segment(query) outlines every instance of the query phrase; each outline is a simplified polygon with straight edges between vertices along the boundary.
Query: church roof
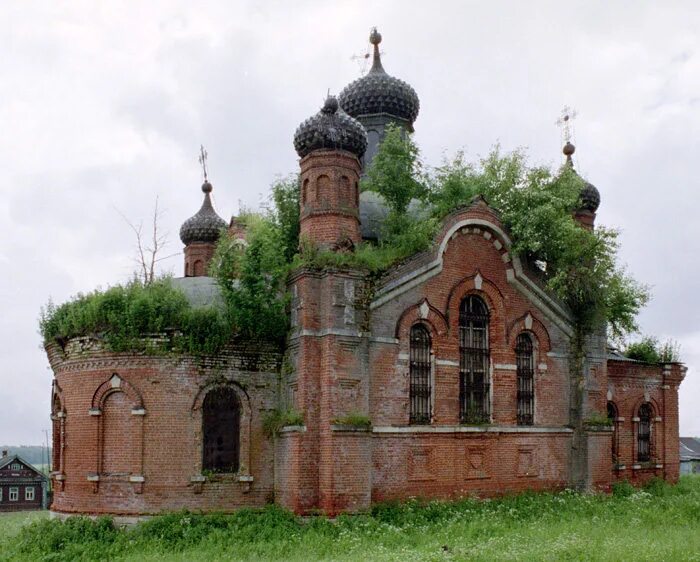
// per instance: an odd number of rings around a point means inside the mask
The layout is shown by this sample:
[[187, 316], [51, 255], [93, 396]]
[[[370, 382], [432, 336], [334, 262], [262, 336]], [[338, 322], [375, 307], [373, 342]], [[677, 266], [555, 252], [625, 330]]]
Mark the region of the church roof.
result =
[[366, 75], [354, 81], [344, 88], [339, 96], [340, 105], [348, 114], [354, 117], [365, 115], [385, 113], [413, 123], [417, 117], [420, 105], [418, 96], [413, 88], [405, 82], [386, 73], [382, 65], [378, 46], [382, 38], [375, 28], [369, 38], [374, 47], [373, 65]]
[[221, 229], [227, 227], [227, 223], [215, 211], [211, 201], [210, 194], [213, 188], [211, 183], [205, 181], [202, 186], [202, 190], [205, 194], [204, 200], [200, 209], [195, 215], [187, 219], [182, 225], [180, 231], [180, 239], [185, 245], [198, 242], [214, 242], [218, 240]]
[[359, 159], [364, 153], [367, 146], [367, 137], [364, 126], [340, 108], [338, 101], [334, 96], [328, 96], [321, 110], [315, 115], [307, 119], [299, 125], [294, 136], [294, 147], [301, 158], [316, 150], [323, 149], [345, 150], [354, 153]]

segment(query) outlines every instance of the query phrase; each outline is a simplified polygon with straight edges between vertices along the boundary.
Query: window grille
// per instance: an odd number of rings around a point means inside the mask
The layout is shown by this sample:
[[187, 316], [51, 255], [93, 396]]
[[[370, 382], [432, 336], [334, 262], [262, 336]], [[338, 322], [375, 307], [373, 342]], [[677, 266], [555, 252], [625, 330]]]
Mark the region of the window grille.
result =
[[488, 334], [489, 314], [486, 306], [482, 299], [474, 295], [470, 295], [463, 299], [460, 306], [459, 319], [460, 354], [460, 418], [462, 423], [486, 423], [490, 420], [489, 403], [489, 349]]
[[411, 327], [410, 339], [410, 424], [429, 424], [431, 420], [431, 339], [427, 328], [420, 323]]
[[239, 467], [240, 411], [238, 399], [234, 390], [229, 387], [218, 387], [209, 392], [206, 396], [203, 405], [203, 469], [219, 472], [236, 472]]
[[619, 462], [618, 455], [618, 444], [617, 440], [618, 436], [618, 433], [616, 425], [617, 421], [617, 409], [613, 402], [607, 401], [607, 417], [610, 422], [611, 426], [613, 430], [612, 442], [612, 446], [611, 453], [613, 462]]
[[652, 411], [651, 407], [648, 403], [644, 403], [639, 407], [638, 438], [638, 462], [649, 462], [651, 459], [651, 429]]
[[524, 333], [517, 336], [515, 351], [516, 355], [517, 379], [517, 425], [533, 425], [534, 421], [534, 367], [533, 346], [532, 341], [529, 335]]

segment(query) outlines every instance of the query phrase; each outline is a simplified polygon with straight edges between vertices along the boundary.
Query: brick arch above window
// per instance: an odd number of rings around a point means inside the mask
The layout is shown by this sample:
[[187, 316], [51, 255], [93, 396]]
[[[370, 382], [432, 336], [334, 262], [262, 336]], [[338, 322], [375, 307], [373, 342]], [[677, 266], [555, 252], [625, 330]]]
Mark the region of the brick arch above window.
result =
[[662, 416], [662, 410], [659, 404], [654, 397], [649, 397], [649, 399], [643, 396], [635, 400], [631, 415], [632, 418], [636, 418], [639, 414], [639, 410], [642, 405], [646, 403], [650, 405], [652, 412], [652, 420], [657, 417]]
[[109, 394], [116, 391], [124, 392], [131, 401], [133, 410], [143, 410], [144, 408], [142, 397], [132, 384], [118, 374], [118, 373], [114, 373], [98, 387], [93, 396], [91, 406], [91, 410], [98, 410], [102, 409], [104, 402]]
[[532, 311], [528, 312], [511, 322], [507, 329], [507, 334], [509, 346], [514, 349], [518, 335], [525, 332], [529, 334], [533, 339], [533, 343], [538, 347], [539, 351], [545, 353], [551, 351], [551, 340], [548, 331], [545, 326]]
[[[52, 401], [51, 405], [52, 409], [51, 414], [53, 416], [61, 413], [65, 416], [66, 410], [65, 403], [62, 389], [59, 385], [54, 379], [52, 387]], [[58, 405], [58, 408], [55, 406]]]
[[506, 320], [504, 297], [496, 285], [487, 279], [486, 280], [478, 270], [474, 275], [463, 279], [452, 287], [448, 296], [446, 310], [444, 315], [448, 322], [450, 333], [458, 333], [459, 323], [459, 306], [465, 298], [471, 295], [479, 296], [487, 306], [489, 314], [489, 334], [492, 348], [506, 344], [505, 318]]
[[402, 313], [397, 322], [395, 330], [395, 337], [399, 339], [407, 337], [412, 326], [417, 323], [424, 323], [429, 329], [434, 341], [436, 336], [439, 338], [444, 336], [448, 333], [449, 327], [446, 318], [439, 310], [429, 303], [428, 299], [423, 299], [422, 301], [409, 307]]

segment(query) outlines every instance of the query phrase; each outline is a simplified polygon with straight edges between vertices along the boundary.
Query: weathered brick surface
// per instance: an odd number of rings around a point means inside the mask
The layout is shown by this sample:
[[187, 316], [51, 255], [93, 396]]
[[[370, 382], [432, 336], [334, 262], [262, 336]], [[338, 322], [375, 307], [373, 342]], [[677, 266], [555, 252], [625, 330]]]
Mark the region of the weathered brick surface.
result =
[[357, 245], [361, 240], [359, 224], [359, 177], [361, 169], [359, 160], [351, 153], [338, 150], [317, 150], [304, 157], [300, 163], [301, 170], [300, 237], [313, 242], [321, 247], [330, 248], [346, 239]]
[[[614, 426], [614, 438], [617, 468], [613, 472], [613, 480], [629, 480], [634, 483], [642, 483], [655, 476], [660, 477], [675, 483], [679, 475], [679, 447], [678, 388], [685, 374], [685, 366], [676, 363], [657, 366], [628, 361], [608, 361], [608, 392], [607, 397], [615, 406], [618, 416]], [[637, 437], [639, 408], [643, 402], [651, 403], [653, 414], [651, 441], [651, 461], [643, 463], [637, 461]]]
[[188, 244], [184, 248], [184, 276], [191, 277], [206, 276], [208, 268], [216, 248], [216, 243], [197, 242]]
[[[59, 473], [52, 509], [59, 512], [142, 514], [185, 508], [230, 510], [243, 506], [259, 506], [273, 500], [273, 442], [263, 434], [262, 422], [265, 412], [276, 407], [279, 358], [273, 351], [232, 349], [215, 359], [121, 354], [99, 351], [99, 345], [93, 342], [89, 345], [75, 346], [66, 354], [53, 347], [49, 351], [56, 378], [56, 390], [64, 415], [63, 471]], [[206, 391], [218, 384], [231, 384], [236, 388], [242, 406], [241, 441], [241, 468], [238, 474], [209, 475], [202, 484], [195, 481], [202, 476], [202, 439], [201, 402]], [[253, 482], [239, 481], [239, 476], [253, 476]]]
[[[88, 337], [69, 341], [64, 350], [52, 345], [47, 350], [55, 373], [54, 442], [58, 454], [54, 510], [60, 512], [142, 514], [182, 508], [227, 510], [274, 501], [298, 513], [358, 511], [379, 500], [419, 496], [444, 498], [574, 486], [606, 491], [615, 480], [626, 478], [638, 484], [656, 475], [674, 482], [678, 477], [678, 389], [686, 370], [681, 364], [654, 366], [608, 358], [603, 333], [586, 338], [580, 381], [570, 358], [571, 321], [561, 303], [547, 293], [535, 267], [510, 254], [508, 237], [497, 217], [482, 200], [447, 217], [433, 247], [388, 273], [375, 286], [358, 271], [298, 270], [289, 279], [292, 327], [283, 362], [277, 351], [239, 343], [217, 357], [110, 354]], [[343, 153], [328, 151], [302, 159], [302, 218], [302, 234], [330, 247], [347, 234], [353, 242], [359, 234], [353, 201], [358, 162]], [[491, 422], [484, 426], [459, 425], [459, 305], [467, 295], [479, 295], [489, 308], [490, 390]], [[206, 390], [219, 383], [235, 384], [241, 403], [241, 468], [238, 475], [202, 477], [201, 403]], [[409, 424], [409, 333], [419, 321], [429, 329], [432, 343], [432, 421], [423, 427]], [[534, 342], [534, 427], [517, 427], [516, 337], [526, 331]], [[645, 400], [653, 406], [652, 463], [636, 463], [637, 411]], [[275, 439], [263, 435], [263, 413], [279, 406], [303, 413], [303, 426], [285, 428]], [[590, 422], [605, 413], [608, 400], [619, 410], [614, 427], [593, 427]], [[373, 427], [368, 431], [340, 424], [349, 414], [370, 417]], [[319, 180], [326, 196], [310, 193]]]

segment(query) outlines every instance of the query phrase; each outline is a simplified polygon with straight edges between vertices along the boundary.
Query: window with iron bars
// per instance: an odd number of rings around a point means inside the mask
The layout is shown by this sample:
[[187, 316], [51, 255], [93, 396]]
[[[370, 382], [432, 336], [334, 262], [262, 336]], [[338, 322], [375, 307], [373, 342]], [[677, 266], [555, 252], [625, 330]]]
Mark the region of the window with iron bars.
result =
[[645, 403], [640, 406], [638, 415], [639, 419], [638, 426], [638, 434], [637, 438], [638, 442], [638, 447], [637, 458], [638, 462], [649, 462], [651, 459], [651, 451], [652, 411], [651, 406], [647, 403]]
[[489, 393], [489, 345], [488, 336], [489, 314], [486, 306], [482, 299], [474, 295], [469, 295], [460, 303], [459, 318], [460, 368], [460, 419], [462, 423], [486, 423], [490, 422]]
[[613, 429], [612, 450], [611, 448], [612, 462], [619, 462], [618, 447], [618, 437], [617, 420], [618, 416], [617, 413], [617, 409], [614, 403], [608, 400], [607, 405], [607, 417]]
[[517, 379], [517, 425], [534, 425], [534, 366], [533, 345], [531, 337], [528, 334], [524, 333], [517, 336], [515, 351], [516, 355]]
[[428, 329], [423, 324], [418, 324], [411, 327], [410, 338], [410, 424], [429, 424], [431, 420], [431, 341]]

